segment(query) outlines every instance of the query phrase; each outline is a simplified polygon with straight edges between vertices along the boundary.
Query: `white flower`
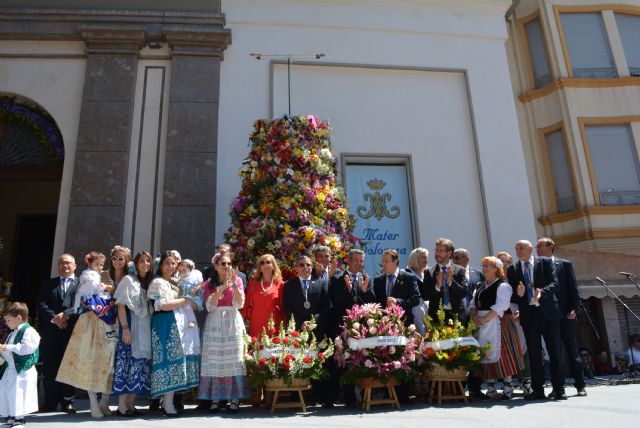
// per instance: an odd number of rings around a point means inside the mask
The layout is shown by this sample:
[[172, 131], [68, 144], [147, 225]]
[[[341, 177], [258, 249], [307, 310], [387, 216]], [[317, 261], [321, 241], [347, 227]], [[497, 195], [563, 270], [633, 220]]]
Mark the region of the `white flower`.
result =
[[410, 324], [408, 328], [409, 332], [413, 333], [416, 329], [415, 325], [414, 324]]
[[345, 352], [344, 355], [345, 359], [351, 358], [350, 357], [351, 354], [349, 352]]
[[370, 326], [372, 326], [375, 322], [376, 321], [372, 318], [369, 318], [367, 321], [367, 325]]
[[352, 328], [357, 329], [361, 328], [360, 327], [360, 324], [358, 322], [354, 322], [356, 323], [353, 323]]
[[371, 368], [375, 365], [374, 364], [371, 360], [367, 359], [364, 364], [366, 368]]
[[376, 334], [377, 332], [377, 328], [375, 327], [371, 327], [369, 330], [370, 333], [372, 334]]
[[392, 355], [393, 354], [396, 352], [396, 348], [393, 346], [392, 345], [389, 349], [389, 351]]
[[341, 348], [343, 344], [343, 342], [341, 338], [340, 337], [336, 337], [335, 340], [335, 346], [339, 348]]
[[451, 319], [448, 320], [448, 325], [451, 326], [455, 325], [454, 324], [453, 320]]
[[415, 362], [415, 353], [411, 353], [409, 356], [409, 361], [413, 362], [414, 360]]
[[400, 369], [401, 367], [401, 363], [398, 361], [394, 361], [393, 364], [394, 364], [394, 368], [396, 369]]
[[383, 323], [387, 323], [389, 320], [388, 316], [384, 315], [386, 316], [383, 316], [381, 320], [382, 320]]

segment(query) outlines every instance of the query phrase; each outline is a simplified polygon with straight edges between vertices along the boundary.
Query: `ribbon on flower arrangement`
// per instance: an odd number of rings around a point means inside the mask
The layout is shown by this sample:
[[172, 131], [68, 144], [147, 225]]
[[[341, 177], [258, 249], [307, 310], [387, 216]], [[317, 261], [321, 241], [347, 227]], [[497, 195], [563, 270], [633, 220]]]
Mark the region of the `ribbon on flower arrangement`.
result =
[[407, 344], [407, 338], [403, 336], [378, 336], [361, 339], [349, 338], [348, 345], [350, 349], [355, 350], [385, 346], [402, 346]]
[[457, 346], [471, 346], [480, 347], [480, 345], [476, 338], [468, 336], [470, 337], [462, 337], [454, 338], [432, 342], [423, 343], [422, 348], [431, 348], [437, 350], [445, 350], [453, 348]]
[[317, 357], [318, 352], [313, 350], [304, 349], [293, 347], [274, 347], [272, 348], [267, 348], [263, 349], [258, 352], [258, 358], [268, 358], [272, 356], [277, 356], [289, 354], [294, 355], [302, 353], [306, 356]]

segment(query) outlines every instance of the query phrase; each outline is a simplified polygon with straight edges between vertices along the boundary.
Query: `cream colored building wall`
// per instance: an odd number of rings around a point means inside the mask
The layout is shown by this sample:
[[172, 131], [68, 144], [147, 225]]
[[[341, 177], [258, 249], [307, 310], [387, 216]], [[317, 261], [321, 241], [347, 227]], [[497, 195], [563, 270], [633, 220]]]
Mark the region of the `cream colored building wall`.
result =
[[[539, 220], [536, 225], [539, 235], [551, 235], [570, 247], [595, 250], [624, 252], [640, 254], [640, 206], [608, 207], [599, 207], [594, 194], [587, 156], [587, 142], [583, 139], [579, 118], [615, 118], [635, 116], [630, 123], [638, 154], [640, 151], [640, 79], [631, 82], [622, 45], [616, 26], [614, 12], [606, 8], [621, 10], [630, 7], [636, 8], [640, 14], [640, 5], [639, 1], [566, 0], [560, 1], [522, 0], [509, 18], [509, 32], [508, 51], [514, 91], [531, 192], [534, 214]], [[606, 86], [601, 83], [602, 79], [579, 79], [588, 81], [575, 87], [561, 84], [559, 89], [533, 91], [528, 62], [528, 51], [520, 22], [538, 11], [546, 38], [550, 67], [555, 83], [571, 81], [563, 49], [560, 28], [557, 21], [555, 7], [600, 7], [613, 57], [618, 71], [619, 79], [609, 79]], [[543, 154], [541, 148], [542, 140], [540, 131], [562, 122], [566, 137], [576, 185], [575, 191], [579, 208], [597, 208], [587, 213], [571, 216], [567, 215], [553, 216], [552, 196], [548, 193]]]

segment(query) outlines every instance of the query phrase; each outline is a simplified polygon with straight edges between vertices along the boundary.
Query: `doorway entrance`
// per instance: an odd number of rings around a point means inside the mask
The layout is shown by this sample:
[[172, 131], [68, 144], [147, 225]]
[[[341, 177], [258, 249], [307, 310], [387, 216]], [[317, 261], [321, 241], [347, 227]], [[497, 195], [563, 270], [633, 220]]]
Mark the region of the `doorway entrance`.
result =
[[27, 302], [31, 317], [35, 319], [38, 289], [42, 281], [50, 276], [51, 264], [64, 156], [64, 146], [59, 129], [52, 117], [40, 105], [21, 97], [0, 95], [0, 207], [0, 283], [3, 289], [11, 288], [10, 300]]

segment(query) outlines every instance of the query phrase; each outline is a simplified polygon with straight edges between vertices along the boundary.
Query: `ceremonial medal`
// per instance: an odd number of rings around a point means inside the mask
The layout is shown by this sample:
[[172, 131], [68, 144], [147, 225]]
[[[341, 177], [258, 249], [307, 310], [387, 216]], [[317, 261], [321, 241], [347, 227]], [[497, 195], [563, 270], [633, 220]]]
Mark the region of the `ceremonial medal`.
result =
[[311, 305], [311, 303], [307, 300], [306, 300], [303, 305], [305, 309], [310, 309]]

